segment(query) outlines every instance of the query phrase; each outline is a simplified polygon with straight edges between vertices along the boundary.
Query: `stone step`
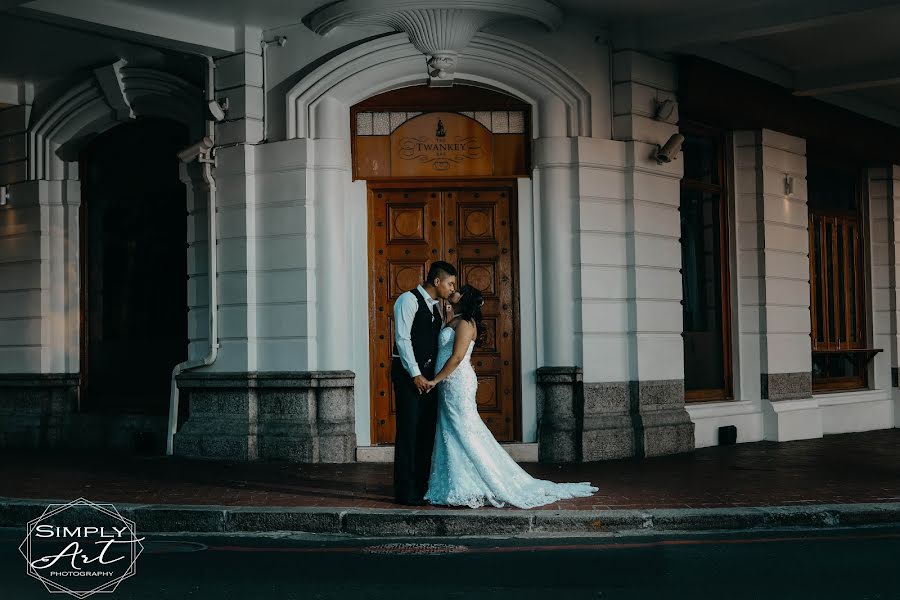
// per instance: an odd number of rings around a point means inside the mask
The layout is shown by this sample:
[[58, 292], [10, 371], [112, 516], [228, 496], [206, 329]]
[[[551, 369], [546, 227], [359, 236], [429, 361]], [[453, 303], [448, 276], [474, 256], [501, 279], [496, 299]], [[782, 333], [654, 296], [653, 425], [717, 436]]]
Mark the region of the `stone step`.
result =
[[[558, 510], [505, 508], [453, 509], [385, 509], [306, 507], [256, 507], [159, 505], [114, 503], [116, 509], [124, 518], [135, 521], [137, 532], [251, 533], [276, 531], [355, 535], [369, 537], [493, 535], [558, 534], [606, 534], [620, 532], [648, 532], [808, 528], [895, 524], [900, 523], [900, 503], [875, 503], [679, 509], [591, 510]], [[66, 504], [71, 501], [49, 500], [25, 500], [0, 498], [0, 527], [26, 528], [28, 522], [41, 516], [50, 503]]]

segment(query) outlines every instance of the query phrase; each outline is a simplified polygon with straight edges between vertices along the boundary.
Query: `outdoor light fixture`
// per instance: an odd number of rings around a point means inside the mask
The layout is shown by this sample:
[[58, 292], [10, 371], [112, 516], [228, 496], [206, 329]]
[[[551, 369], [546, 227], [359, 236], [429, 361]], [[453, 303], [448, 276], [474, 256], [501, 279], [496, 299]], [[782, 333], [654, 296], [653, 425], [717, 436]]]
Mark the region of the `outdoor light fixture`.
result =
[[207, 103], [211, 114], [218, 123], [225, 119], [225, 114], [229, 107], [229, 101], [227, 97], [221, 100], [211, 100]]
[[9, 195], [7, 186], [3, 185], [5, 186], [0, 186], [0, 206], [4, 206], [7, 205], [10, 196]]
[[199, 156], [200, 154], [208, 152], [213, 146], [213, 140], [208, 136], [204, 136], [201, 140], [192, 145], [185, 148], [178, 152], [178, 158], [182, 161], [186, 163], [190, 162]]
[[663, 146], [657, 146], [657, 150], [654, 156], [658, 164], [668, 163], [676, 157], [681, 148], [683, 142], [685, 138], [684, 135], [675, 132], [666, 142]]
[[784, 191], [785, 195], [792, 195], [794, 191], [794, 181], [792, 176], [786, 175], [784, 179]]
[[674, 100], [670, 99], [666, 99], [662, 101], [656, 99], [656, 106], [654, 116], [654, 120], [665, 120], [669, 118], [675, 109], [676, 104]]

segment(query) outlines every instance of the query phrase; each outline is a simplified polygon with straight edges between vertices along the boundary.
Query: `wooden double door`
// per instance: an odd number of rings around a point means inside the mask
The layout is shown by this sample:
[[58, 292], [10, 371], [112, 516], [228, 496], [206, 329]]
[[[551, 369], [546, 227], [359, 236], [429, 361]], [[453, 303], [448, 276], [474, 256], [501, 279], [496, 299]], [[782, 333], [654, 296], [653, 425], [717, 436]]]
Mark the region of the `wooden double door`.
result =
[[521, 438], [519, 422], [518, 306], [514, 186], [512, 182], [478, 183], [380, 184], [369, 182], [370, 345], [372, 430], [373, 444], [393, 444], [395, 437], [395, 402], [390, 376], [391, 359], [394, 343], [393, 305], [399, 295], [423, 282], [430, 264], [436, 260], [445, 260], [457, 268], [458, 288], [467, 283], [480, 289], [484, 295], [483, 318], [487, 330], [483, 346], [474, 349], [471, 360], [478, 377], [477, 405], [480, 415], [498, 441], [514, 441]]

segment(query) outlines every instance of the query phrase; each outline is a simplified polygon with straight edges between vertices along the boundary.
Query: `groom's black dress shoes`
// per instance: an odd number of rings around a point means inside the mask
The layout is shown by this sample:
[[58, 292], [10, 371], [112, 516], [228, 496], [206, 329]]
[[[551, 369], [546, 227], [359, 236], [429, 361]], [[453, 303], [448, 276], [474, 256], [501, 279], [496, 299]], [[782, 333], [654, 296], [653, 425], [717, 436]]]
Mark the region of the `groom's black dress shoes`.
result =
[[426, 505], [427, 501], [423, 498], [395, 498], [395, 502], [402, 505], [419, 506]]

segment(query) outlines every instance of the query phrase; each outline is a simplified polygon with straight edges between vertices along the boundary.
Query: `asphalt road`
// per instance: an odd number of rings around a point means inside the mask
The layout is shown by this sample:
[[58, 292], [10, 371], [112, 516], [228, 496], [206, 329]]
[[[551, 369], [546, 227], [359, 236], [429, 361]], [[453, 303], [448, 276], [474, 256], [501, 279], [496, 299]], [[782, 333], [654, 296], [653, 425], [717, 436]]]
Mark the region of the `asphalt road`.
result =
[[[900, 531], [900, 527], [700, 533], [673, 535], [542, 538], [461, 538], [374, 540], [295, 535], [281, 536], [146, 536], [144, 553], [138, 558], [136, 575], [123, 581], [115, 592], [95, 594], [91, 598], [142, 600], [185, 599], [367, 599], [513, 599], [550, 598], [556, 600], [695, 599], [900, 599]], [[25, 530], [0, 528], [0, 598], [14, 600], [48, 599], [52, 595], [36, 580], [26, 575], [24, 558], [17, 552]], [[52, 593], [56, 599], [72, 596]]]

